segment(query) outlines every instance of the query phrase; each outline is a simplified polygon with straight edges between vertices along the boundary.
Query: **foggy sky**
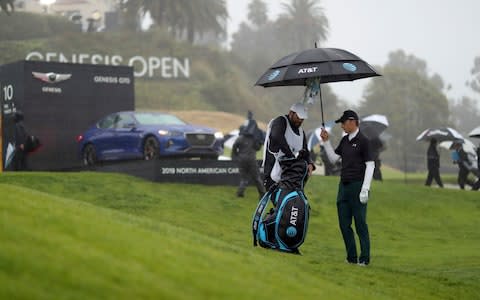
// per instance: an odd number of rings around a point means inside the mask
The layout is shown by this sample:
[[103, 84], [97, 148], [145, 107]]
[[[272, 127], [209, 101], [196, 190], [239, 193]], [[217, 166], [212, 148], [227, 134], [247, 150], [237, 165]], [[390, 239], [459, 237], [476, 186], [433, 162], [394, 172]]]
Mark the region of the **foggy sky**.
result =
[[[445, 0], [404, 0], [400, 1], [384, 0], [321, 0], [320, 4], [329, 20], [330, 32], [327, 41], [321, 46], [325, 47], [342, 48], [352, 52], [373, 65], [383, 65], [387, 62], [389, 52], [402, 49], [406, 52], [426, 61], [430, 75], [437, 73], [442, 77], [446, 85], [450, 84], [453, 88], [446, 94], [450, 98], [459, 98], [464, 95], [476, 98], [479, 103], [478, 98], [464, 83], [470, 79], [470, 71], [473, 66], [474, 56], [480, 56], [480, 39], [477, 31], [480, 27], [480, 0], [461, 0], [457, 1]], [[363, 89], [369, 78], [352, 82], [336, 83], [331, 85], [337, 95], [351, 103], [356, 103], [361, 98]], [[230, 33], [235, 32], [239, 23], [246, 19], [248, 0], [226, 0], [230, 16], [229, 29]], [[274, 19], [282, 9], [281, 4], [287, 0], [266, 0], [270, 15], [270, 19]]]

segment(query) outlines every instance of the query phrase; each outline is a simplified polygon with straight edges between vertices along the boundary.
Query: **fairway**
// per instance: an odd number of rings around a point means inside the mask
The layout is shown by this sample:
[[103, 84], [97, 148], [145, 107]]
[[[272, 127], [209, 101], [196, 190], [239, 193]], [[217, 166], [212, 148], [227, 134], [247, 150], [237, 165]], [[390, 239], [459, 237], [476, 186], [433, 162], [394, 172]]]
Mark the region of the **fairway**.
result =
[[236, 187], [154, 183], [124, 175], [86, 172], [76, 173], [0, 173], [0, 299], [480, 299], [480, 293], [477, 286], [480, 281], [480, 198], [477, 192], [431, 188], [416, 184], [406, 184], [397, 179], [373, 182], [368, 214], [372, 246], [372, 260], [368, 268], [345, 264], [343, 243], [338, 229], [335, 202], [338, 178], [315, 176], [308, 181], [305, 191], [312, 207], [307, 238], [301, 249], [302, 256], [281, 253], [252, 246], [251, 219], [257, 203], [256, 190], [251, 186], [242, 200], [235, 196]]

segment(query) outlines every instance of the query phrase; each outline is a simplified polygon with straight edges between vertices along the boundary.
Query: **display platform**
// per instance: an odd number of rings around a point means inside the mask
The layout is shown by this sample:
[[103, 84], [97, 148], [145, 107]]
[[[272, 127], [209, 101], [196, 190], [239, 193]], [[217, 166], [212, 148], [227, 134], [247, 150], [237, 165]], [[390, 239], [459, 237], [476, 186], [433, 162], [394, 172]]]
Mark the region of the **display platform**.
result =
[[193, 184], [218, 185], [238, 185], [240, 180], [239, 169], [237, 165], [234, 161], [220, 160], [160, 160], [150, 161], [136, 160], [134, 161], [127, 161], [111, 163], [105, 163], [101, 165], [80, 169], [85, 171], [112, 172], [127, 174], [156, 182], [188, 183]]

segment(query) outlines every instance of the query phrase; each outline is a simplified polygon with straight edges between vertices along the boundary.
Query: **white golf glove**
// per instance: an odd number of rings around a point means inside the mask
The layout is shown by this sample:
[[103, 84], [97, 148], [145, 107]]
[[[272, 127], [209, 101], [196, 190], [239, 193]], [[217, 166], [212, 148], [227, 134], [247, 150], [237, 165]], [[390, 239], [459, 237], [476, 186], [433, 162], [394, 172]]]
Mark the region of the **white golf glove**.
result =
[[359, 193], [359, 198], [361, 203], [366, 204], [368, 202], [369, 196], [369, 190], [364, 188], [362, 188], [360, 194]]

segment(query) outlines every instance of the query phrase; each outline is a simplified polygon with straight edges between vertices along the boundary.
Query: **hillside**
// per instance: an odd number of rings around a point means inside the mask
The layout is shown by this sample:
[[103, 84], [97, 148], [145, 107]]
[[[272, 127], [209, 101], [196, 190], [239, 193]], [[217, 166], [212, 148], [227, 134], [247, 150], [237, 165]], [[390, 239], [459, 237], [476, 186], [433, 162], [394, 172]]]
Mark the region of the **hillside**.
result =
[[[283, 113], [292, 100], [285, 103], [273, 98], [273, 94], [258, 87], [254, 87], [255, 78], [248, 78], [241, 65], [227, 50], [202, 46], [194, 46], [174, 40], [165, 32], [159, 29], [146, 32], [131, 32], [127, 31], [88, 33], [82, 33], [75, 30], [61, 18], [47, 18], [26, 13], [19, 13], [8, 17], [0, 13], [0, 39], [0, 65], [24, 59], [31, 53], [36, 53], [31, 59], [45, 59], [48, 53], [53, 61], [64, 60], [75, 63], [82, 54], [85, 63], [92, 63], [107, 64], [116, 61], [123, 65], [133, 65], [136, 73], [143, 74], [135, 79], [136, 109], [177, 110], [197, 110], [220, 111], [245, 115], [248, 109], [254, 111], [258, 119], [268, 120], [277, 113]], [[176, 73], [174, 60], [178, 61], [182, 68]], [[283, 108], [277, 104], [284, 104]]]
[[414, 185], [406, 185], [389, 180], [374, 183], [369, 209], [369, 218], [373, 253], [371, 266], [364, 268], [344, 264], [343, 247], [337, 226], [335, 200], [337, 178], [313, 177], [305, 188], [312, 207], [309, 232], [300, 257], [251, 247], [250, 219], [257, 202], [253, 188], [247, 190], [246, 198], [237, 200], [234, 187], [150, 183], [129, 176], [86, 172], [82, 173], [4, 173], [0, 175], [0, 240], [0, 299], [268, 299], [275, 295], [275, 299], [478, 299], [480, 295], [476, 286], [480, 278], [479, 234], [477, 228], [480, 210], [476, 193], [462, 191], [431, 189]]
[[[198, 111], [194, 110], [192, 111], [170, 111], [184, 120], [190, 123], [202, 125], [207, 126], [218, 129], [225, 133], [227, 133], [233, 130], [238, 129], [240, 125], [244, 122], [246, 118], [246, 114], [242, 116], [225, 112], [205, 111]], [[267, 124], [258, 120], [257, 124], [261, 129], [266, 130]]]

